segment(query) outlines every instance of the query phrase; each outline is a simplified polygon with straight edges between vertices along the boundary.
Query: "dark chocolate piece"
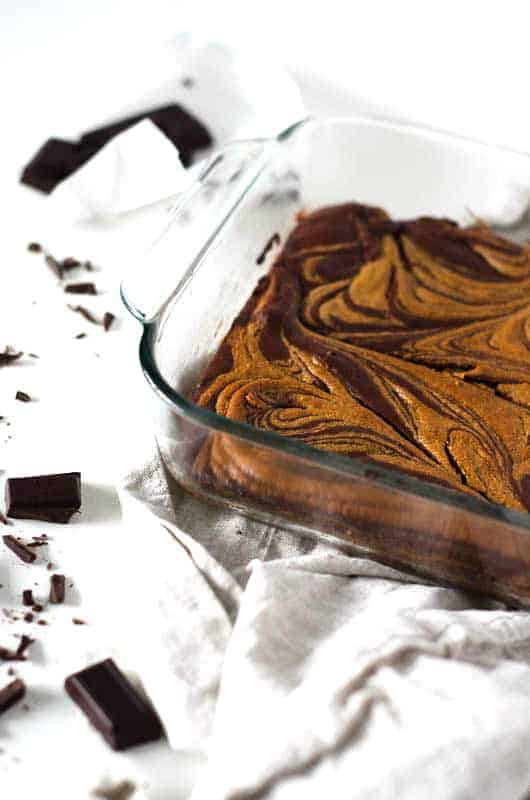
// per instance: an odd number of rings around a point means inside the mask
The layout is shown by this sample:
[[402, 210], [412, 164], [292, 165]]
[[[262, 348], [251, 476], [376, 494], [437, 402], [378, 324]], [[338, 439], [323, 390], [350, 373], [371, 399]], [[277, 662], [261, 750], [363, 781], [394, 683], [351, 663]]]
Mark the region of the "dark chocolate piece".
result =
[[2, 538], [5, 545], [21, 560], [26, 563], [32, 563], [36, 558], [36, 554], [28, 546], [11, 535], [4, 535]]
[[8, 684], [0, 690], [0, 714], [2, 714], [22, 699], [25, 695], [26, 691], [26, 687], [23, 681], [18, 678]]
[[35, 242], [30, 242], [27, 247], [27, 251], [34, 253], [41, 253], [43, 249], [41, 245], [39, 243]]
[[50, 579], [50, 586], [49, 601], [54, 604], [59, 604], [64, 602], [65, 596], [65, 576], [61, 574], [53, 574]]
[[112, 325], [115, 319], [115, 315], [110, 312], [105, 312], [104, 316], [103, 317], [103, 326], [105, 331], [107, 332]]
[[10, 364], [17, 360], [23, 355], [22, 351], [16, 351], [8, 345], [4, 350], [0, 352], [0, 366]]
[[31, 589], [24, 589], [22, 595], [22, 601], [24, 606], [34, 606], [34, 602], [33, 593]]
[[79, 282], [65, 285], [63, 290], [67, 293], [75, 294], [96, 295], [97, 291], [95, 284], [91, 282]]
[[34, 614], [30, 612], [27, 612], [24, 616], [23, 618], [25, 622], [30, 623], [34, 621]]
[[32, 398], [31, 397], [30, 395], [25, 392], [21, 390], [18, 390], [15, 395], [15, 399], [20, 401], [23, 402], [30, 402]]
[[195, 151], [212, 145], [212, 139], [207, 129], [195, 118], [180, 106], [172, 104], [136, 115], [85, 133], [78, 142], [71, 142], [52, 137], [43, 145], [24, 169], [20, 178], [21, 182], [46, 193], [51, 192], [59, 182], [63, 180], [85, 163], [109, 141], [115, 136], [143, 119], [148, 118], [168, 137], [179, 150], [179, 155], [184, 166], [188, 166]]
[[68, 308], [73, 311], [80, 314], [88, 321], [96, 325], [100, 324], [96, 317], [87, 309], [81, 305], [73, 306], [68, 304]]
[[160, 721], [154, 710], [118, 668], [112, 659], [107, 659], [68, 677], [65, 682], [65, 689], [73, 701], [79, 706], [93, 726], [99, 731], [114, 750], [123, 750], [136, 745], [159, 739], [163, 733]]
[[34, 519], [62, 523], [68, 522], [71, 517], [81, 506], [81, 481], [79, 472], [17, 478], [9, 478], [6, 484], [6, 512], [8, 517], [23, 519]]
[[263, 249], [256, 259], [256, 264], [259, 265], [263, 264], [267, 255], [274, 246], [274, 245], [278, 245], [282, 242], [280, 236], [276, 231], [269, 239], [266, 243]]

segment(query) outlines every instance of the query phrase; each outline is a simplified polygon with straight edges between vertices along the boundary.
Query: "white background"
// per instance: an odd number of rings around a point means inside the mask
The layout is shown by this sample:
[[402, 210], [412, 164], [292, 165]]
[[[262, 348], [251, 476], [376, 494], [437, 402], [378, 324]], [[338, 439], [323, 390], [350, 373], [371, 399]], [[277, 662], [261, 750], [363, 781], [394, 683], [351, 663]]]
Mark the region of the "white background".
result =
[[[113, 487], [116, 474], [142, 434], [137, 397], [129, 396], [137, 375], [136, 324], [125, 319], [116, 291], [127, 262], [118, 256], [92, 277], [105, 293], [89, 304], [99, 313], [112, 309], [121, 319], [108, 335], [64, 309], [65, 299], [39, 257], [25, 252], [28, 241], [38, 239], [60, 256], [73, 255], [98, 260], [98, 246], [88, 234], [72, 241], [69, 232], [47, 222], [46, 199], [16, 183], [21, 167], [48, 136], [71, 136], [111, 116], [151, 86], [155, 46], [181, 30], [192, 29], [259, 47], [271, 58], [285, 63], [301, 87], [310, 112], [321, 114], [364, 110], [398, 116], [526, 151], [530, 150], [528, 27], [524, 2], [421, 2], [231, 3], [125, 2], [98, 0], [88, 2], [1, 0], [2, 118], [0, 156], [1, 262], [0, 343], [39, 353], [40, 360], [0, 371], [0, 412], [11, 424], [0, 423], [0, 467], [14, 474], [82, 469], [85, 488], [83, 513], [71, 527], [45, 526], [54, 541], [37, 566], [25, 567], [8, 554], [0, 552], [0, 607], [19, 608], [20, 589], [33, 585], [38, 598], [45, 598], [48, 576], [44, 566], [48, 558], [69, 576], [84, 575], [70, 590], [68, 605], [45, 614], [51, 625], [32, 629], [39, 640], [19, 672], [29, 685], [28, 712], [17, 708], [0, 720], [0, 786], [13, 779], [23, 799], [32, 782], [42, 788], [45, 796], [86, 798], [102, 772], [135, 777], [153, 799], [186, 797], [201, 760], [172, 752], [162, 743], [121, 757], [112, 756], [61, 692], [62, 681], [69, 672], [113, 652], [113, 634], [93, 610], [106, 537], [114, 536], [120, 524], [120, 509]], [[0, 621], [0, 644], [13, 644], [13, 634], [31, 627]], [[29, 536], [44, 530], [40, 523], [22, 523], [14, 531]], [[37, 400], [26, 405], [13, 401], [17, 388], [29, 392]], [[120, 570], [127, 569], [127, 553], [115, 569], [117, 595]], [[87, 627], [72, 626], [73, 615], [88, 619]], [[0, 664], [0, 686], [7, 681], [7, 667]], [[79, 342], [72, 337], [82, 330], [90, 335]], [[124, 619], [124, 627], [132, 631], [135, 625]]]

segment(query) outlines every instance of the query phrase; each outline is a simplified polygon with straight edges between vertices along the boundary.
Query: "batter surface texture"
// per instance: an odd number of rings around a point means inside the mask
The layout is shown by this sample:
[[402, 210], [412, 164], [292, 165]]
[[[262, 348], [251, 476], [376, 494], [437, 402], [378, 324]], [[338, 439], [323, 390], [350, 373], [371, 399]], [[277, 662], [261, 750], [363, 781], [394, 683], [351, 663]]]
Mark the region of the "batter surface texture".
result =
[[[464, 229], [450, 220], [427, 218], [395, 222], [381, 209], [351, 203], [317, 210], [300, 218], [267, 276], [263, 278], [230, 330], [194, 393], [194, 401], [224, 416], [346, 456], [361, 456], [372, 462], [518, 510], [530, 510], [530, 249], [497, 236], [481, 223]], [[282, 497], [282, 475], [264, 477], [264, 462], [230, 444], [230, 437], [213, 435], [203, 447], [195, 462], [195, 471], [212, 482], [240, 490], [277, 480], [276, 496]], [[298, 494], [291, 474], [284, 493]]]

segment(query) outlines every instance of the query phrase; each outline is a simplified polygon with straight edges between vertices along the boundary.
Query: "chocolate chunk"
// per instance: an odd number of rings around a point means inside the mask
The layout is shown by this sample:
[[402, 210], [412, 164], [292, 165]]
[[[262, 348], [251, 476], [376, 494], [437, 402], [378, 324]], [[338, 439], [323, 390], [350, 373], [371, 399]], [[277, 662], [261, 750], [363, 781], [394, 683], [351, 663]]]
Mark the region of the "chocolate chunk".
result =
[[26, 563], [31, 563], [35, 561], [36, 555], [27, 545], [19, 541], [9, 534], [2, 537], [2, 538], [5, 545], [21, 560]]
[[105, 313], [103, 317], [103, 326], [105, 331], [108, 331], [109, 329], [112, 325], [115, 319], [115, 315], [114, 315], [110, 312], [105, 312]]
[[2, 714], [22, 699], [25, 695], [26, 691], [26, 687], [23, 681], [18, 678], [8, 684], [0, 690], [0, 714]]
[[15, 395], [15, 399], [20, 401], [23, 402], [30, 402], [32, 398], [31, 397], [30, 395], [25, 392], [21, 390], [18, 390]]
[[45, 193], [51, 192], [59, 182], [63, 180], [85, 163], [109, 141], [115, 136], [143, 119], [148, 118], [178, 147], [182, 163], [186, 166], [190, 165], [193, 152], [212, 145], [212, 139], [206, 128], [195, 118], [178, 105], [173, 104], [136, 115], [85, 133], [76, 143], [54, 138], [49, 139], [39, 150], [24, 169], [20, 178], [21, 182]]
[[0, 366], [8, 365], [19, 359], [23, 354], [21, 351], [16, 351], [8, 345], [4, 350], [0, 352]]
[[29, 252], [36, 253], [41, 253], [43, 249], [41, 245], [39, 243], [35, 242], [31, 242], [27, 245], [27, 249]]
[[63, 603], [65, 598], [65, 576], [61, 574], [53, 574], [50, 579], [50, 590], [49, 599], [51, 603], [56, 604]]
[[109, 745], [115, 750], [123, 750], [136, 745], [156, 740], [162, 736], [162, 727], [159, 719], [154, 710], [120, 671], [112, 659], [107, 659], [68, 677], [65, 682], [65, 688], [70, 697], [83, 711], [92, 725], [101, 733]]
[[67, 293], [75, 294], [96, 295], [97, 291], [95, 284], [91, 282], [79, 282], [65, 285], [63, 290]]
[[274, 246], [274, 245], [278, 245], [282, 242], [280, 236], [276, 231], [269, 239], [266, 243], [263, 249], [256, 259], [256, 264], [260, 265], [264, 262], [267, 255]]
[[22, 595], [22, 601], [24, 606], [34, 606], [34, 602], [33, 593], [31, 589], [24, 589]]
[[95, 316], [86, 308], [80, 305], [74, 306], [68, 304], [68, 308], [73, 311], [80, 314], [88, 321], [94, 324], [99, 324], [99, 322]]
[[8, 517], [23, 519], [34, 519], [62, 523], [67, 523], [75, 511], [81, 507], [81, 481], [79, 472], [7, 479], [6, 488], [6, 512]]

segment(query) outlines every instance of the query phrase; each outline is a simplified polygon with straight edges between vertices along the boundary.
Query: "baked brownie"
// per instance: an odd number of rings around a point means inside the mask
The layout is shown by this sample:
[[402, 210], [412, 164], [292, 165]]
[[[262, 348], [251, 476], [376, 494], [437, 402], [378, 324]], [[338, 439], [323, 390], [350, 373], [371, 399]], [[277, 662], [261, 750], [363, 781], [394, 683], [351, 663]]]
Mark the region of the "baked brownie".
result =
[[[465, 229], [448, 219], [421, 218], [395, 222], [381, 209], [351, 203], [322, 209], [301, 216], [267, 276], [263, 278], [229, 332], [193, 394], [195, 402], [225, 416], [341, 455], [366, 458], [375, 467], [380, 465], [517, 510], [530, 510], [530, 248], [502, 239], [480, 222]], [[311, 473], [289, 460], [284, 473], [279, 467], [278, 454], [254, 448], [227, 435], [213, 434], [204, 442], [193, 467], [198, 480], [234, 494], [255, 496], [292, 507], [301, 503], [310, 506]], [[350, 514], [353, 500], [334, 483], [325, 512]], [[320, 489], [315, 508], [322, 505], [326, 491], [319, 472]]]

